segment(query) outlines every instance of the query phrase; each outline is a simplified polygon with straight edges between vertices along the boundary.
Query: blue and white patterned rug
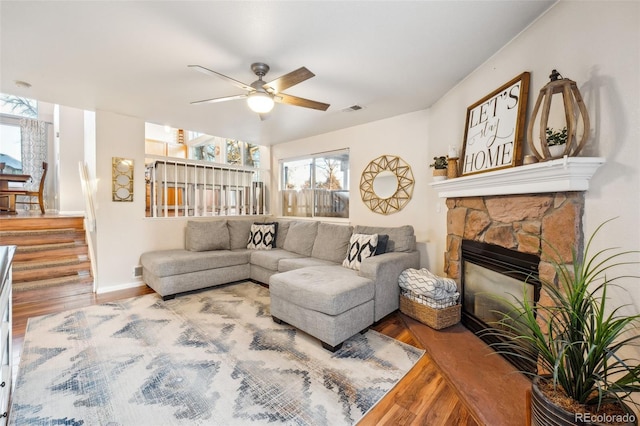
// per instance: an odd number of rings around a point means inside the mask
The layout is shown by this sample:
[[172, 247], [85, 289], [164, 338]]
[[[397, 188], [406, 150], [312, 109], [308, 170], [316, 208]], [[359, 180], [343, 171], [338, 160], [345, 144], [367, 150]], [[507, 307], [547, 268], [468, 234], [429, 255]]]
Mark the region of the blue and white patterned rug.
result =
[[411, 369], [424, 352], [371, 330], [348, 340], [339, 351], [333, 354], [323, 349], [317, 340], [289, 326], [275, 324], [270, 318], [268, 289], [252, 283], [240, 283], [180, 297], [164, 302], [155, 294], [29, 319], [9, 419], [11, 425], [154, 425], [353, 425], [371, 408]]

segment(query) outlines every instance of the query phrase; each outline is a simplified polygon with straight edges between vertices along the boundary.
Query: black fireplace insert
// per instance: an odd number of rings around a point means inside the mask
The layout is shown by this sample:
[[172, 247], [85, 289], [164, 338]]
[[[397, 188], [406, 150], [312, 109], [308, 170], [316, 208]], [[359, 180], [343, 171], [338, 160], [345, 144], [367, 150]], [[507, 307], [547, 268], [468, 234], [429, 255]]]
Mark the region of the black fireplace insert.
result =
[[[540, 259], [537, 255], [520, 252], [495, 245], [463, 239], [462, 245], [461, 276], [462, 304], [462, 323], [488, 344], [504, 343], [504, 339], [491, 331], [500, 328], [499, 321], [512, 309], [504, 300], [513, 302], [517, 299], [521, 300], [525, 297], [534, 305], [538, 303], [540, 296], [540, 285], [538, 270]], [[516, 356], [504, 356], [521, 371], [535, 372], [537, 364]], [[523, 353], [533, 354], [532, 348], [522, 345]]]

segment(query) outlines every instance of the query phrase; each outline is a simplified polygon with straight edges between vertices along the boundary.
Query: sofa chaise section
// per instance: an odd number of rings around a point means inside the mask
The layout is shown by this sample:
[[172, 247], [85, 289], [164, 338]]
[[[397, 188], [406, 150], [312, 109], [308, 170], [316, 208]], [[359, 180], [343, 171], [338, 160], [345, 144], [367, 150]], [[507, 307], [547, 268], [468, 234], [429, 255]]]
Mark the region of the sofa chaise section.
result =
[[144, 253], [141, 257], [141, 263], [143, 267], [143, 279], [146, 283], [166, 300], [175, 297], [176, 294], [237, 281], [249, 279], [250, 275], [249, 259], [250, 253], [246, 250], [237, 251], [227, 250], [200, 252], [192, 252], [180, 249]]

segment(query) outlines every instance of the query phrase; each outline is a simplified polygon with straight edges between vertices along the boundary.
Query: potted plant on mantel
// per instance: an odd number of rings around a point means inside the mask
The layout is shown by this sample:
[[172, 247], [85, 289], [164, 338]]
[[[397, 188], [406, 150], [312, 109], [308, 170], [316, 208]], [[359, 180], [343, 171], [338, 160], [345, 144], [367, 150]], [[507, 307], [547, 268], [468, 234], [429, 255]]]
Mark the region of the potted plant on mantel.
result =
[[546, 128], [546, 135], [547, 145], [552, 158], [559, 158], [563, 156], [566, 147], [567, 137], [567, 128], [565, 127], [560, 131], [555, 131], [551, 128]]
[[434, 180], [438, 181], [441, 180], [445, 180], [447, 176], [447, 168], [448, 162], [446, 156], [441, 156], [437, 157], [434, 157], [434, 162], [429, 166], [434, 169], [433, 174]]
[[[640, 324], [640, 315], [623, 316], [620, 307], [610, 310], [605, 306], [609, 285], [615, 285], [623, 278], [640, 278], [636, 276], [610, 274], [612, 269], [622, 265], [639, 264], [638, 260], [626, 260], [628, 256], [636, 256], [639, 251], [622, 251], [612, 248], [604, 249], [591, 256], [589, 250], [595, 236], [609, 220], [600, 225], [588, 240], [582, 258], [573, 250], [573, 265], [568, 266], [560, 261], [552, 261], [559, 284], [542, 281], [542, 288], [550, 298], [551, 306], [535, 306], [527, 297], [513, 302], [505, 300], [513, 311], [504, 315], [492, 333], [513, 339], [492, 345], [497, 351], [529, 360], [538, 365], [537, 373], [525, 373], [533, 376], [531, 403], [531, 425], [617, 424], [638, 425], [637, 418], [627, 403], [631, 393], [640, 391], [640, 367], [637, 359], [627, 358], [629, 347], [636, 346], [640, 336], [637, 328]], [[557, 250], [551, 247], [554, 257], [561, 259]], [[535, 349], [524, 351], [523, 346]]]

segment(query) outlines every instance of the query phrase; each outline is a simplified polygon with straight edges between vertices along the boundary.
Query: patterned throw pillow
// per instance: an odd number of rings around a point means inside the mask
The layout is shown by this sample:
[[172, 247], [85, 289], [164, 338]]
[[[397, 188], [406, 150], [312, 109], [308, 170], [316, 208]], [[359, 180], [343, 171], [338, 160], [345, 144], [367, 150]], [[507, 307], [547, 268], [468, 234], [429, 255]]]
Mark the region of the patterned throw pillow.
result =
[[353, 234], [350, 239], [347, 255], [342, 265], [355, 270], [360, 270], [360, 265], [363, 259], [373, 256], [375, 253], [378, 241], [378, 235], [376, 234], [371, 235], [363, 234]]
[[259, 224], [256, 223], [252, 224], [247, 247], [248, 249], [265, 250], [270, 250], [275, 247], [277, 228], [277, 223], [269, 223]]

